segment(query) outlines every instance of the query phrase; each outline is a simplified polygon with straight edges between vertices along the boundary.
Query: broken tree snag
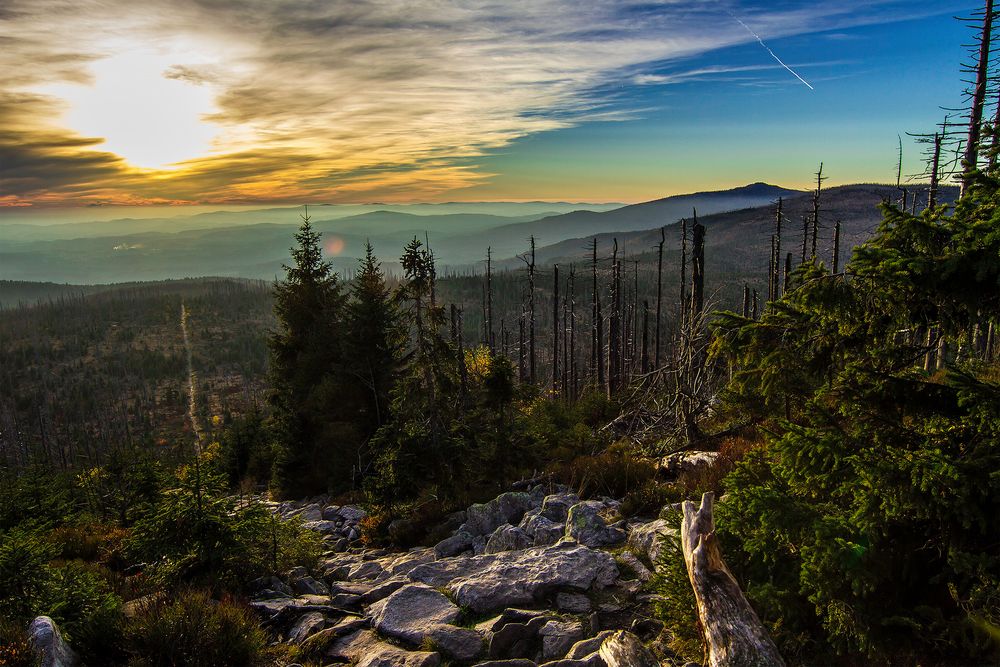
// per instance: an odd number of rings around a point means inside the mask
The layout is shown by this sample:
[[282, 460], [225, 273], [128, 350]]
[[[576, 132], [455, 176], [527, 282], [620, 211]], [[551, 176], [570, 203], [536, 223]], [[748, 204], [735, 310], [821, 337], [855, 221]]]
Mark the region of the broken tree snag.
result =
[[694, 592], [706, 650], [705, 667], [748, 667], [781, 666], [785, 664], [776, 647], [724, 562], [715, 532], [713, 512], [714, 493], [704, 493], [700, 508], [691, 501], [683, 502], [683, 519], [681, 533], [682, 552]]
[[618, 631], [603, 641], [599, 649], [599, 655], [608, 667], [659, 667], [660, 663], [655, 656], [634, 634], [624, 631]]

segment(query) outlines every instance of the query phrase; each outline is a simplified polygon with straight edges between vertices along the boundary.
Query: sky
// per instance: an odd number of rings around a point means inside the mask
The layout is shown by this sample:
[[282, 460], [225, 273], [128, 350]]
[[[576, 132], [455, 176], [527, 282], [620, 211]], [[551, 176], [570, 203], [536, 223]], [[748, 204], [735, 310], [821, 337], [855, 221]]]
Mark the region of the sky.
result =
[[[758, 181], [806, 188], [821, 161], [830, 184], [895, 180], [897, 135], [933, 130], [947, 107], [961, 104], [960, 65], [972, 32], [950, 17], [971, 12], [976, 3], [944, 0], [753, 0], [534, 0], [527, 2], [489, 0], [5, 0], [0, 3], [0, 207], [68, 207], [509, 200], [640, 201], [686, 192], [721, 189]], [[919, 150], [906, 139], [906, 172], [920, 172]]]

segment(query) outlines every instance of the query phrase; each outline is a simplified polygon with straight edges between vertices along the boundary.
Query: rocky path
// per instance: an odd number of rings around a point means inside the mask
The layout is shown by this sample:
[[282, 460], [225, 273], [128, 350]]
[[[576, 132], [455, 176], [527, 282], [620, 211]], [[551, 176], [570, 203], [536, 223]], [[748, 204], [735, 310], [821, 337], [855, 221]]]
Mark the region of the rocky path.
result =
[[616, 500], [582, 500], [565, 488], [535, 487], [525, 491], [512, 491], [450, 517], [451, 536], [432, 547], [398, 551], [363, 548], [358, 540], [363, 509], [312, 503], [271, 503], [272, 510], [285, 517], [300, 516], [308, 527], [323, 533], [330, 550], [315, 573], [299, 567], [282, 577], [259, 581], [253, 606], [263, 624], [279, 633], [284, 641], [300, 645], [303, 657], [322, 664], [349, 663], [364, 667], [432, 667], [438, 665], [463, 665], [523, 667], [616, 667], [676, 664], [664, 645], [665, 631], [650, 611], [655, 597], [645, 589], [659, 548], [658, 537], [671, 530], [663, 520], [627, 522], [620, 517]]

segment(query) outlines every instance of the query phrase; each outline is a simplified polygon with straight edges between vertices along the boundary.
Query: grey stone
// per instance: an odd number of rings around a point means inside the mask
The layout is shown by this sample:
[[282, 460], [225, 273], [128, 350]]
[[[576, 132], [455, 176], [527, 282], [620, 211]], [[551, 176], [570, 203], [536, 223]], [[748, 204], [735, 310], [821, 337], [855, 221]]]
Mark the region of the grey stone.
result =
[[679, 534], [678, 527], [661, 518], [653, 521], [633, 527], [628, 536], [628, 546], [636, 554], [646, 559], [649, 564], [654, 565], [658, 562], [662, 547], [662, 540], [666, 538], [678, 538]]
[[583, 632], [582, 625], [575, 621], [566, 622], [554, 620], [550, 620], [539, 630], [539, 634], [542, 638], [542, 654], [544, 659], [550, 660], [564, 657], [571, 647], [578, 641], [583, 638]]
[[660, 663], [654, 654], [632, 633], [625, 631], [617, 631], [604, 640], [599, 650], [600, 655], [608, 667], [660, 667]]
[[370, 607], [369, 612], [373, 620], [373, 626], [383, 635], [416, 645], [421, 643], [429, 627], [439, 624], [450, 624], [457, 620], [460, 612], [459, 608], [440, 592], [428, 586], [419, 584], [410, 584], [398, 590], [385, 599]]
[[333, 625], [317, 632], [311, 636], [302, 643], [302, 654], [319, 654], [324, 647], [329, 647], [336, 639], [352, 635], [366, 629], [369, 625], [368, 620], [357, 616], [350, 616], [342, 618]]
[[318, 504], [312, 504], [303, 508], [293, 515], [305, 522], [323, 521], [322, 509]]
[[317, 521], [308, 521], [303, 524], [304, 528], [328, 535], [336, 534], [338, 530], [338, 526], [336, 522], [325, 520], [321, 520]]
[[330, 521], [336, 521], [342, 518], [339, 513], [340, 507], [335, 505], [330, 505], [322, 509], [322, 519]]
[[362, 596], [351, 593], [335, 593], [330, 596], [330, 604], [335, 607], [355, 607], [361, 604], [362, 600]]
[[530, 660], [524, 659], [512, 659], [508, 660], [491, 660], [474, 664], [474, 667], [537, 667], [536, 663]]
[[531, 537], [534, 546], [547, 546], [555, 543], [564, 535], [564, 523], [561, 521], [557, 523], [535, 512], [527, 513], [519, 526]]
[[639, 558], [634, 554], [624, 550], [618, 557], [619, 561], [633, 571], [640, 582], [644, 583], [649, 581], [652, 578], [653, 574]]
[[475, 613], [486, 613], [493, 610], [532, 603], [554, 590], [561, 589], [589, 590], [603, 588], [617, 580], [619, 573], [613, 557], [608, 553], [579, 546], [555, 546], [526, 549], [522, 551], [447, 559], [421, 565], [410, 572], [409, 579], [436, 587], [447, 586], [457, 602]]
[[544, 498], [541, 508], [541, 516], [556, 523], [564, 523], [567, 518], [569, 510], [572, 506], [580, 502], [579, 495], [572, 493], [551, 494]]
[[455, 556], [472, 549], [473, 541], [473, 537], [470, 533], [463, 531], [459, 531], [450, 537], [443, 540], [434, 546], [434, 551], [437, 558], [445, 558]]
[[475, 504], [468, 509], [464, 530], [474, 536], [488, 535], [502, 525], [507, 524], [517, 524], [525, 513], [537, 505], [537, 501], [531, 494], [524, 492], [507, 492], [484, 504]]
[[568, 651], [566, 655], [566, 659], [580, 659], [585, 657], [598, 651], [604, 640], [613, 634], [613, 631], [604, 631], [599, 633], [594, 637], [576, 642]]
[[347, 577], [350, 580], [368, 580], [373, 581], [379, 577], [384, 572], [384, 568], [378, 563], [374, 561], [368, 561], [356, 565], [349, 570]]
[[491, 635], [489, 642], [489, 654], [491, 658], [525, 658], [536, 655], [538, 648], [538, 633], [548, 620], [543, 616], [538, 616], [529, 619], [525, 622], [506, 623]]
[[325, 584], [309, 576], [304, 576], [293, 580], [291, 587], [297, 595], [329, 595], [329, 589]]
[[322, 613], [316, 612], [309, 612], [300, 617], [295, 623], [287, 636], [288, 643], [301, 644], [311, 636], [324, 629], [326, 624], [326, 618]]
[[571, 507], [568, 514], [566, 526], [566, 535], [573, 538], [581, 544], [592, 547], [613, 545], [625, 541], [626, 535], [620, 528], [609, 527], [600, 513], [606, 506], [598, 501], [584, 501]]
[[430, 639], [434, 648], [446, 657], [462, 662], [470, 662], [482, 654], [484, 650], [484, 643], [483, 636], [474, 630], [441, 624], [429, 628], [426, 637]]
[[64, 640], [58, 627], [49, 616], [39, 616], [32, 621], [28, 628], [28, 639], [34, 653], [41, 667], [73, 667], [78, 664], [78, 658], [74, 652]]
[[366, 517], [367, 517], [367, 512], [359, 507], [347, 505], [340, 508], [337, 513], [342, 518], [347, 522], [350, 523], [356, 524]]
[[556, 605], [560, 612], [579, 614], [589, 613], [592, 609], [591, 601], [587, 596], [580, 593], [561, 592], [556, 595]]
[[660, 460], [660, 467], [667, 475], [675, 477], [685, 473], [700, 472], [709, 468], [715, 464], [719, 456], [719, 452], [700, 451], [676, 452]]
[[361, 603], [368, 605], [377, 602], [387, 597], [409, 583], [409, 579], [404, 576], [399, 576], [388, 579], [375, 584], [366, 592], [361, 597]]
[[493, 532], [488, 539], [483, 553], [489, 554], [510, 551], [522, 550], [532, 545], [532, 538], [521, 528], [509, 525], [502, 525]]

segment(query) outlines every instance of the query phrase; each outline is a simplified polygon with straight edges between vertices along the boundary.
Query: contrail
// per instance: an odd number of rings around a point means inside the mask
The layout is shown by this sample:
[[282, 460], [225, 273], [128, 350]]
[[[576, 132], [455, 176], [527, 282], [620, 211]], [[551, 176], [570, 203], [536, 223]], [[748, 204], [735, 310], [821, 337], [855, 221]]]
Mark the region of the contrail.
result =
[[811, 90], [815, 90], [813, 86], [778, 57], [771, 48], [767, 46], [760, 36], [756, 33], [744, 22], [730, 12], [731, 17], [735, 20], [749, 32], [758, 42], [780, 65], [794, 76], [803, 84]]

